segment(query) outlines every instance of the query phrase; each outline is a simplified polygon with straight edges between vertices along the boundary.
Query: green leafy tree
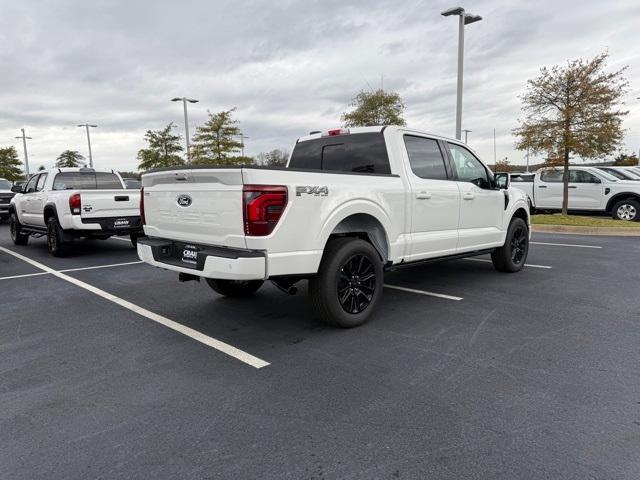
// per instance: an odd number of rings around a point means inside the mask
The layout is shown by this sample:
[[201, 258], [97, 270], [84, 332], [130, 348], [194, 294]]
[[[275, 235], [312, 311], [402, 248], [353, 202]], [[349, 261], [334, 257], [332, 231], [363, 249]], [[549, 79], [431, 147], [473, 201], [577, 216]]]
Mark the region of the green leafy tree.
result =
[[568, 199], [569, 162], [572, 153], [584, 159], [595, 159], [604, 157], [616, 150], [623, 138], [622, 119], [629, 112], [618, 109], [629, 84], [623, 76], [626, 67], [611, 73], [605, 70], [608, 57], [606, 51], [590, 60], [581, 59], [569, 61], [566, 66], [554, 66], [550, 68], [542, 68], [538, 77], [528, 81], [526, 92], [521, 96], [525, 118], [513, 132], [518, 138], [516, 148], [523, 150], [529, 149], [534, 153], [547, 153], [549, 158], [561, 158], [564, 169], [564, 192], [562, 213], [567, 215]]
[[615, 157], [614, 162], [614, 166], [635, 166], [639, 165], [638, 157], [635, 153], [630, 155], [622, 153]]
[[183, 151], [181, 143], [181, 136], [172, 132], [175, 127], [174, 123], [169, 123], [165, 128], [158, 130], [147, 130], [144, 137], [148, 145], [147, 147], [139, 150], [137, 154], [137, 158], [139, 162], [138, 168], [145, 171], [157, 168], [162, 168], [183, 165], [185, 162], [179, 153]]
[[0, 147], [0, 177], [12, 181], [22, 179], [23, 175], [21, 168], [21, 164], [15, 147], [11, 146], [12, 147]]
[[239, 121], [233, 119], [233, 113], [236, 109], [234, 108], [216, 113], [208, 112], [209, 118], [202, 126], [197, 127], [196, 132], [193, 138], [193, 144], [191, 152], [192, 159], [192, 163], [200, 165], [239, 165], [253, 162], [252, 158], [239, 156], [237, 154], [244, 145], [235, 139], [240, 135]]
[[57, 157], [55, 166], [60, 168], [69, 167], [79, 167], [82, 161], [86, 158], [77, 151], [66, 150]]
[[403, 117], [405, 106], [399, 94], [394, 92], [385, 92], [382, 88], [375, 91], [360, 91], [353, 100], [351, 104], [354, 108], [352, 111], [343, 113], [341, 120], [345, 127], [354, 127], [384, 125], [396, 125], [405, 126], [406, 122]]
[[280, 167], [286, 166], [289, 156], [287, 152], [281, 149], [275, 149], [268, 152], [264, 152], [257, 155], [257, 165], [267, 166]]
[[38, 168], [38, 171], [42, 171], [46, 170], [45, 166], [44, 165], [40, 165]]

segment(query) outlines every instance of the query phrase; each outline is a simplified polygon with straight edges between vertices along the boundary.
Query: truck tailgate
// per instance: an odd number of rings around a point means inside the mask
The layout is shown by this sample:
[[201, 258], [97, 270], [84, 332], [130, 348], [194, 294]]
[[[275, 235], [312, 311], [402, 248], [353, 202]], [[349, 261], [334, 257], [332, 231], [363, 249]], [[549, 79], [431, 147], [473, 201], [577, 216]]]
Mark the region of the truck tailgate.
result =
[[244, 234], [242, 204], [242, 169], [232, 167], [221, 169], [216, 168], [210, 169], [179, 170], [151, 173], [143, 176], [145, 219], [145, 233], [150, 236], [203, 244], [239, 248], [246, 248]]
[[135, 190], [121, 190], [81, 190], [76, 193], [80, 193], [82, 207], [81, 214], [81, 219], [108, 218], [138, 216], [139, 210], [140, 192]]

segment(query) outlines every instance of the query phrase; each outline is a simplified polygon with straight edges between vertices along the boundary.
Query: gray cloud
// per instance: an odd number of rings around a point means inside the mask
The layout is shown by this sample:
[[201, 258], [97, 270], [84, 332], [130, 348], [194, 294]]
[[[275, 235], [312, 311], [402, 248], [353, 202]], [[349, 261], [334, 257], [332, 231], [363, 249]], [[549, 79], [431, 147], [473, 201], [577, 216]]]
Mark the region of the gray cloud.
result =
[[[88, 121], [99, 125], [92, 135], [96, 164], [117, 168], [134, 168], [136, 151], [143, 146], [144, 130], [159, 128], [172, 121], [183, 131], [181, 106], [167, 101], [174, 96], [188, 95], [201, 100], [190, 108], [191, 129], [205, 120], [207, 109], [217, 111], [235, 106], [243, 129], [248, 136], [247, 153], [291, 146], [296, 137], [311, 130], [334, 127], [358, 90], [378, 87], [383, 74], [385, 88], [398, 90], [406, 101], [409, 125], [450, 136], [454, 127], [457, 29], [455, 19], [440, 17], [439, 12], [453, 4], [444, 1], [370, 2], [318, 1], [134, 1], [86, 2], [42, 1], [4, 3], [0, 31], [0, 145], [20, 145], [14, 138], [23, 126], [34, 139], [29, 143], [32, 163], [50, 165], [62, 149], [71, 148], [86, 152], [86, 138], [76, 124]], [[493, 156], [493, 127], [497, 131], [498, 156], [520, 161], [523, 153], [514, 151], [510, 130], [516, 126], [520, 107], [517, 97], [541, 66], [562, 63], [570, 58], [592, 56], [607, 48], [612, 55], [612, 69], [626, 63], [634, 92], [629, 95], [627, 148], [636, 150], [640, 143], [640, 111], [638, 79], [640, 60], [636, 46], [640, 7], [634, 0], [542, 2], [480, 0], [467, 7], [486, 18], [466, 29], [464, 128], [471, 128], [470, 143], [490, 162]]]

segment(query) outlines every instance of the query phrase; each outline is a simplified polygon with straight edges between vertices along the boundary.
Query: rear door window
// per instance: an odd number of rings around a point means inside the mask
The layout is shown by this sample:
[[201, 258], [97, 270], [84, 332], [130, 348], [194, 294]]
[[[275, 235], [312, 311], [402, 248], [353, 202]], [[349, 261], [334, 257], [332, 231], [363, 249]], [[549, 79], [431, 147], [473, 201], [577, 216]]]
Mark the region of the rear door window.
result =
[[384, 135], [380, 132], [371, 132], [318, 138], [297, 143], [292, 153], [288, 168], [299, 169], [309, 169], [330, 171], [387, 174], [391, 173]]
[[546, 170], [541, 173], [540, 180], [547, 183], [561, 183], [563, 180], [563, 171], [557, 170]]
[[436, 140], [414, 136], [404, 135], [404, 141], [412, 171], [417, 176], [424, 179], [433, 179], [446, 180], [448, 179], [443, 155]]

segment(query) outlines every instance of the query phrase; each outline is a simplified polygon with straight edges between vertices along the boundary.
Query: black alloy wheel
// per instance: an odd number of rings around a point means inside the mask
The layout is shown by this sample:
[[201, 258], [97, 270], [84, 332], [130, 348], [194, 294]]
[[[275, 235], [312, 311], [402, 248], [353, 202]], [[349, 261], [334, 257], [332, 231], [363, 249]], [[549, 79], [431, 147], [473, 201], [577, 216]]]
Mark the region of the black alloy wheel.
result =
[[358, 254], [349, 258], [343, 265], [339, 272], [337, 287], [338, 298], [341, 306], [347, 313], [356, 314], [363, 312], [370, 304], [373, 298], [376, 286], [376, 278], [375, 269], [371, 261], [364, 255]]

